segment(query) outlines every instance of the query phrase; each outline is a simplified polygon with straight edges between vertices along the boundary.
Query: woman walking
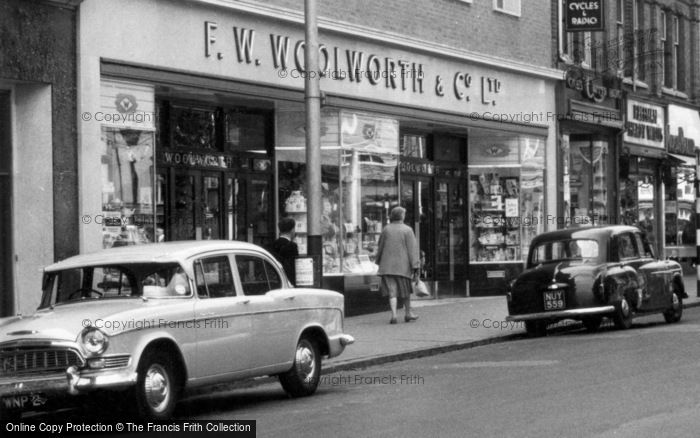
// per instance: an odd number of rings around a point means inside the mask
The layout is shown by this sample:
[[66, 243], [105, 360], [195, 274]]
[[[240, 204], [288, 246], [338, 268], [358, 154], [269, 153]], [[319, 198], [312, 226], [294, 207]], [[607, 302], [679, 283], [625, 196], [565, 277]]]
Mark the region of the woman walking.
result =
[[391, 310], [391, 317], [390, 324], [397, 324], [397, 301], [399, 296], [403, 299], [405, 310], [404, 321], [409, 322], [417, 320], [418, 316], [414, 315], [411, 310], [410, 297], [412, 290], [411, 281], [418, 278], [420, 265], [419, 248], [413, 230], [408, 226], [404, 224], [406, 210], [401, 207], [394, 207], [390, 213], [390, 223], [381, 232], [375, 261], [379, 266], [378, 273], [381, 277], [381, 291], [384, 296], [388, 296]]

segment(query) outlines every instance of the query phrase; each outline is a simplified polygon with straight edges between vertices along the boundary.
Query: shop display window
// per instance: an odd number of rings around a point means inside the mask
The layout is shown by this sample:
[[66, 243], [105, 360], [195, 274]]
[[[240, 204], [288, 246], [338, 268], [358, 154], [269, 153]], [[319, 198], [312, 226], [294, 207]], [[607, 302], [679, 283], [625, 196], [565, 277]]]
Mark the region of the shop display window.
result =
[[485, 263], [520, 262], [526, 257], [530, 241], [536, 235], [544, 231], [544, 139], [530, 136], [510, 136], [503, 134], [480, 132], [472, 137], [470, 146], [469, 171], [470, 262]]
[[[376, 274], [376, 266], [373, 262], [380, 233], [388, 222], [389, 210], [398, 204], [398, 121], [364, 114], [324, 110], [322, 116], [321, 156], [322, 166], [322, 221], [321, 225], [323, 266], [323, 274]], [[296, 238], [300, 253], [307, 253], [307, 225], [308, 193], [306, 186], [306, 167], [303, 131], [297, 128], [304, 125], [303, 111], [278, 111], [277, 126], [279, 135], [277, 144], [279, 203], [279, 217], [290, 216], [297, 221]]]
[[658, 250], [658, 236], [656, 208], [656, 195], [658, 188], [657, 172], [658, 160], [648, 158], [632, 156], [620, 157], [628, 161], [628, 175], [620, 178], [620, 223], [627, 225], [633, 225], [639, 227], [645, 234], [651, 246]]
[[172, 127], [170, 145], [176, 148], [188, 148], [217, 149], [216, 132], [217, 127], [216, 118], [216, 110], [212, 109], [179, 106], [173, 105], [170, 109], [171, 119], [170, 123]]
[[[695, 252], [696, 238], [695, 199], [694, 183], [695, 179], [695, 170], [691, 167], [676, 167], [665, 170], [670, 173], [669, 184], [665, 188], [665, 247], [684, 246], [691, 247], [691, 253]], [[679, 256], [683, 254], [675, 254], [667, 252], [666, 256]]]
[[585, 141], [571, 141], [569, 155], [569, 185], [570, 201], [568, 221], [564, 226], [580, 226], [605, 224], [609, 222], [608, 212], [609, 206], [608, 181], [613, 180], [608, 168], [609, 158], [608, 142], [587, 140]]
[[102, 157], [101, 161], [102, 185], [102, 204], [103, 248], [153, 242], [159, 238], [154, 233], [154, 198], [153, 149], [154, 135], [152, 131], [106, 127], [102, 127], [101, 137]]

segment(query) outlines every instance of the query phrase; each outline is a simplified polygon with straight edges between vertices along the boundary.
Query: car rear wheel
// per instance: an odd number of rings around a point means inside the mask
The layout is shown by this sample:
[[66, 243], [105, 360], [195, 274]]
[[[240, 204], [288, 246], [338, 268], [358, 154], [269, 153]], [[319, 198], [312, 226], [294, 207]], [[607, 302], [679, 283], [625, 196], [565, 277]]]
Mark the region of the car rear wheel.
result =
[[546, 322], [542, 321], [525, 321], [525, 327], [526, 331], [529, 337], [539, 337], [546, 336], [546, 332], [547, 326]]
[[137, 384], [134, 390], [135, 394], [136, 407], [138, 411], [138, 415], [145, 419], [162, 420], [169, 419], [172, 415], [176, 405], [179, 392], [175, 370], [172, 359], [165, 353], [151, 350], [144, 353], [139, 365]]
[[294, 363], [291, 369], [287, 372], [279, 376], [280, 382], [284, 390], [292, 397], [299, 397], [311, 395], [316, 391], [320, 380], [321, 368], [321, 358], [319, 348], [315, 340], [307, 337], [303, 337], [298, 342], [295, 353]]
[[616, 309], [613, 318], [614, 324], [617, 329], [629, 329], [632, 324], [633, 315], [633, 311], [627, 299], [623, 296], [619, 302], [615, 306]]
[[602, 321], [602, 317], [589, 317], [583, 319], [582, 322], [587, 331], [591, 332], [595, 332], [596, 331], [600, 328]]
[[680, 321], [682, 316], [683, 308], [682, 298], [678, 290], [678, 288], [674, 283], [672, 286], [672, 306], [663, 314], [666, 322], [669, 323], [675, 323]]

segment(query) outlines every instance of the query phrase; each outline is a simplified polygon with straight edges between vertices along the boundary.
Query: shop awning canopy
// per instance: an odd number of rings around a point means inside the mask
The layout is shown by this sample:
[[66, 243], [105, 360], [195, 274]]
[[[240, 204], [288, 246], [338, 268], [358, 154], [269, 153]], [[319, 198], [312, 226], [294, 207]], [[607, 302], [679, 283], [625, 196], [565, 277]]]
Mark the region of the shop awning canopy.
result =
[[667, 154], [667, 159], [672, 165], [679, 166], [696, 166], [696, 161], [695, 157], [686, 156], [670, 153]]

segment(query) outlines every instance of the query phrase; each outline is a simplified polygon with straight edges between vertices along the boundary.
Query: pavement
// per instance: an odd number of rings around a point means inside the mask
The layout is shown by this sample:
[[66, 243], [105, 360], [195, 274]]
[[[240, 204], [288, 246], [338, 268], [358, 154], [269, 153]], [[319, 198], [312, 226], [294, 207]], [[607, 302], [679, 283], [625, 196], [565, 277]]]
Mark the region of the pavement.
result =
[[[324, 362], [323, 373], [328, 374], [344, 370], [358, 369], [389, 362], [397, 361], [426, 356], [521, 338], [526, 334], [523, 323], [509, 322], [505, 320], [507, 313], [506, 296], [434, 299], [421, 299], [412, 301], [414, 312], [420, 317], [417, 321], [405, 323], [403, 319], [403, 309], [399, 310], [398, 324], [389, 325], [390, 313], [386, 312], [346, 317], [344, 331], [355, 338], [355, 343], [347, 347], [341, 355]], [[685, 290], [689, 297], [684, 302], [684, 308], [700, 306], [700, 298], [697, 293], [697, 278], [694, 273], [684, 277]], [[557, 325], [563, 330], [568, 325], [582, 326], [578, 322], [564, 321]]]

